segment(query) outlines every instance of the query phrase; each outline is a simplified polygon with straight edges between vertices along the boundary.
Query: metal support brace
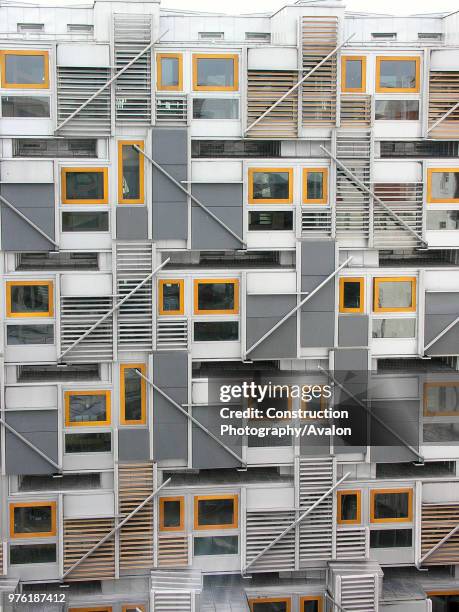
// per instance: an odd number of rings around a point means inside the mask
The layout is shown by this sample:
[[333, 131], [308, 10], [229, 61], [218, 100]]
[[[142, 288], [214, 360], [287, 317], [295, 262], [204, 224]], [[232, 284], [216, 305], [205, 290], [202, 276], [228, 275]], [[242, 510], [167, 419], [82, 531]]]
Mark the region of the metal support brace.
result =
[[339, 45], [324, 58], [315, 66], [292, 87], [273, 104], [259, 117], [251, 124], [244, 130], [244, 134], [246, 133], [262, 120], [262, 119], [290, 95], [306, 80], [315, 72], [334, 55], [355, 36], [355, 32], [344, 41], [344, 42]]
[[0, 195], [0, 201], [10, 209], [18, 216], [23, 220], [38, 233], [58, 249], [60, 248], [57, 242], [56, 242], [32, 221], [27, 217], [10, 202]]
[[63, 574], [62, 578], [64, 578], [71, 573], [75, 569], [108, 540], [148, 503], [172, 480], [169, 478], [151, 494], [116, 526], [98, 542], [86, 553], [67, 570]]
[[301, 522], [340, 485], [352, 473], [348, 472], [317, 500], [309, 507], [279, 535], [250, 561], [246, 566], [243, 571], [244, 574], [249, 567], [253, 565], [257, 560], [279, 542], [281, 539]]
[[168, 395], [159, 387], [137, 369], [135, 371], [138, 375], [140, 377], [150, 384], [152, 388], [156, 391], [177, 409], [193, 423], [197, 426], [222, 447], [226, 451], [239, 461], [243, 467], [247, 467], [247, 465], [239, 455], [238, 455], [209, 430], [199, 421], [189, 413], [172, 398]]
[[414, 230], [396, 213], [377, 196], [351, 171], [329, 151], [324, 146], [320, 145], [320, 148], [344, 171], [356, 184], [376, 201], [389, 215], [399, 223], [408, 231], [420, 241], [424, 246], [428, 246], [426, 241]]
[[366, 404], [360, 400], [334, 377], [333, 374], [318, 364], [318, 369], [325, 373], [333, 382], [337, 386], [349, 397], [355, 401], [360, 406], [377, 422], [393, 435], [423, 463], [425, 460], [423, 456], [411, 445], [405, 440], [394, 430], [377, 416], [371, 413], [371, 412]]
[[167, 30], [155, 40], [150, 43], [137, 55], [108, 81], [103, 85], [89, 98], [83, 103], [60, 124], [56, 128], [56, 132], [60, 129], [72, 119], [91, 102], [115, 81], [139, 59], [164, 37], [169, 30]]
[[267, 332], [245, 352], [245, 357], [264, 341], [298, 310], [310, 299], [325, 285], [344, 267], [352, 260], [352, 255], [342, 264], [336, 269], [323, 281], [312, 291], [296, 306], [279, 321]]
[[429, 557], [437, 550], [455, 534], [459, 529], [459, 524], [458, 524], [443, 538], [428, 551], [419, 561], [417, 565], [418, 570], [419, 568], [425, 560]]
[[116, 311], [137, 291], [145, 284], [162, 268], [171, 260], [168, 257], [163, 263], [158, 266], [132, 290], [114, 306], [108, 311], [82, 335], [74, 341], [70, 347], [60, 354], [57, 361], [60, 362], [64, 356], [88, 336], [104, 321]]
[[457, 102], [457, 103], [436, 121], [427, 129], [427, 134], [431, 131], [436, 127], [445, 119], [458, 108], [459, 108], [459, 102]]
[[10, 432], [35, 452], [60, 473], [62, 471], [58, 464], [56, 463], [42, 451], [36, 446], [26, 438], [7, 423], [4, 419], [0, 418], [0, 423]]
[[432, 340], [424, 347], [424, 352], [428, 349], [434, 344], [438, 341], [451, 329], [459, 322], [459, 315], [455, 320], [448, 325]]
[[203, 204], [189, 191], [185, 188], [159, 164], [154, 160], [144, 151], [136, 145], [132, 145], [132, 147], [146, 158], [149, 162], [172, 182], [196, 204], [202, 209], [222, 227], [245, 247], [246, 247], [246, 242], [230, 228], [217, 216]]
[[328, 592], [329, 591], [325, 591], [324, 595], [330, 602], [340, 610], [340, 612], [351, 612], [341, 606]]

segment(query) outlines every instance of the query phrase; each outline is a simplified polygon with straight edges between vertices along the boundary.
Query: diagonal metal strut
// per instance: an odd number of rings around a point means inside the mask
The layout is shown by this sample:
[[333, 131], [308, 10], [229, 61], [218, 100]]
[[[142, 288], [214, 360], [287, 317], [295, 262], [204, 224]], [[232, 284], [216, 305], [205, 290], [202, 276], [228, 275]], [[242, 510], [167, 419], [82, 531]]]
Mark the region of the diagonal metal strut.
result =
[[3, 419], [0, 417], [0, 423], [10, 432], [35, 452], [60, 473], [62, 470], [58, 464], [47, 455], [40, 449], [21, 434], [17, 431]]
[[59, 244], [53, 239], [48, 235], [39, 227], [32, 221], [27, 217], [18, 209], [10, 202], [7, 199], [0, 195], [0, 201], [10, 209], [18, 216], [23, 220], [38, 233], [45, 238], [45, 239], [59, 249]]
[[451, 329], [459, 322], [459, 315], [456, 319], [449, 324], [435, 337], [424, 347], [424, 352], [437, 342]]
[[452, 107], [443, 115], [430, 126], [427, 130], [427, 134], [431, 131], [436, 127], [445, 119], [458, 108], [459, 108], [459, 102], [458, 102]]

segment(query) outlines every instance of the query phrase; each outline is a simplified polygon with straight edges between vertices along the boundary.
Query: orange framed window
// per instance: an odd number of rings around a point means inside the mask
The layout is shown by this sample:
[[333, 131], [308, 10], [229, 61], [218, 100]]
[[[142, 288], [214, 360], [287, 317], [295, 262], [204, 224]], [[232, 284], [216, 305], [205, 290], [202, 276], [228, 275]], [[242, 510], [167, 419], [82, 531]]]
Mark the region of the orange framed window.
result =
[[303, 204], [328, 204], [328, 168], [303, 168]]
[[428, 382], [424, 384], [423, 393], [423, 414], [428, 417], [459, 416], [459, 382], [454, 382], [450, 381], [444, 382]]
[[239, 279], [196, 279], [194, 282], [194, 314], [202, 315], [219, 314], [238, 314], [239, 310]]
[[291, 597], [263, 597], [261, 598], [253, 598], [249, 599], [249, 606], [251, 612], [291, 612]]
[[427, 168], [427, 203], [459, 203], [459, 168]]
[[238, 527], [238, 495], [199, 495], [194, 497], [194, 530], [235, 529]]
[[184, 315], [184, 279], [160, 279], [158, 283], [158, 294], [159, 292], [158, 309], [159, 315]]
[[185, 504], [183, 496], [177, 496], [173, 497], [159, 497], [159, 531], [184, 531], [184, 512]]
[[380, 277], [374, 279], [374, 301], [373, 308], [374, 312], [412, 312], [416, 311], [416, 277]]
[[6, 313], [8, 318], [28, 318], [53, 317], [54, 309], [53, 286], [53, 281], [6, 281]]
[[420, 56], [376, 56], [376, 93], [418, 93], [420, 89]]
[[1, 88], [28, 89], [48, 89], [50, 85], [49, 82], [49, 55], [48, 51], [40, 50], [2, 50], [0, 53], [0, 62], [1, 84]]
[[89, 205], [108, 204], [108, 168], [104, 167], [65, 167], [61, 169], [61, 198], [63, 204], [85, 204]]
[[337, 520], [338, 524], [350, 525], [355, 524], [361, 524], [361, 490], [345, 490], [337, 492]]
[[10, 538], [37, 538], [52, 537], [56, 535], [56, 502], [23, 502], [19, 503], [12, 503], [9, 505], [10, 527]]
[[341, 61], [341, 91], [345, 93], [364, 93], [366, 90], [366, 56], [342, 56]]
[[64, 392], [65, 418], [65, 427], [81, 427], [108, 426], [111, 422], [111, 394], [109, 390], [73, 390]]
[[248, 200], [249, 204], [293, 204], [293, 168], [248, 168]]
[[404, 488], [400, 489], [375, 489], [370, 491], [370, 523], [398, 523], [411, 522], [413, 518], [413, 489], [409, 488]]
[[144, 141], [140, 140], [130, 140], [128, 141], [118, 141], [118, 204], [144, 204], [145, 200], [144, 179], [144, 156], [132, 146], [135, 145], [144, 151]]
[[105, 606], [92, 606], [90, 607], [73, 607], [68, 609], [68, 612], [112, 612], [112, 608], [110, 605], [109, 607]]
[[145, 364], [120, 364], [120, 423], [124, 425], [145, 425], [147, 421], [146, 414], [147, 395], [146, 388], [146, 380], [137, 374], [137, 370], [146, 377], [146, 368]]
[[341, 277], [339, 280], [339, 312], [344, 313], [364, 313], [364, 277]]
[[141, 604], [128, 604], [122, 606], [122, 612], [146, 612], [146, 608], [145, 605]]
[[239, 88], [239, 56], [236, 54], [217, 54], [193, 54], [192, 58], [193, 74], [193, 91], [237, 91]]
[[157, 78], [157, 91], [183, 91], [183, 55], [180, 53], [158, 53], [156, 56]]
[[299, 607], [300, 612], [323, 612], [323, 597], [318, 595], [314, 595], [312, 596], [308, 596], [300, 597], [300, 609]]

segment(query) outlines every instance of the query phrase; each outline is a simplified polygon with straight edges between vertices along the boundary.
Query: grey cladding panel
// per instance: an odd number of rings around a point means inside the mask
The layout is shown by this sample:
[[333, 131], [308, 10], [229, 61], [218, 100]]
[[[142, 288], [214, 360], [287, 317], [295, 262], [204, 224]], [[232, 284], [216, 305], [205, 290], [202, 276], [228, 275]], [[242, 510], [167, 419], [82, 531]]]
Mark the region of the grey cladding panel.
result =
[[[459, 316], [459, 292], [447, 292], [431, 293], [427, 292], [425, 299], [425, 346], [436, 337], [451, 323]], [[441, 338], [432, 345], [425, 353], [429, 355], [455, 355], [459, 354], [459, 323], [454, 326]]]
[[328, 275], [335, 269], [335, 242], [331, 241], [312, 241], [306, 240], [301, 242], [301, 275]]
[[[198, 469], [206, 469], [240, 467], [240, 463], [232, 455], [216, 442], [206, 433], [198, 427], [193, 424], [193, 468]], [[241, 456], [242, 450], [242, 438], [237, 436], [220, 435], [220, 425], [223, 423], [237, 427], [242, 425], [242, 420], [232, 419], [221, 420], [219, 406], [207, 406], [203, 407], [195, 407], [193, 411], [193, 416], [226, 445], [232, 449], [237, 455]], [[232, 405], [231, 409], [238, 409]]]
[[335, 371], [368, 371], [368, 350], [364, 349], [337, 349], [334, 353], [334, 367]]
[[361, 346], [368, 346], [368, 333], [369, 319], [367, 315], [340, 315], [338, 322], [338, 341], [339, 345], [344, 347]]
[[333, 312], [322, 312], [301, 312], [301, 347], [321, 347], [323, 348], [332, 347], [334, 343], [334, 327], [335, 317]]
[[459, 316], [459, 292], [440, 292], [436, 293], [426, 292], [425, 301], [425, 311], [427, 315], [438, 315], [455, 314], [455, 316]]
[[[335, 308], [335, 281], [332, 279], [327, 283], [303, 305], [302, 312], [334, 312]], [[302, 291], [311, 293], [318, 285], [325, 280], [326, 276], [302, 276]]]
[[[233, 232], [242, 237], [242, 185], [238, 184], [211, 183], [193, 185], [192, 194], [217, 217], [223, 221]], [[192, 207], [192, 249], [237, 249], [242, 247], [242, 243], [235, 238], [207, 213], [193, 202]]]
[[153, 128], [152, 133], [152, 146], [153, 158], [161, 164], [186, 164], [188, 159], [187, 144], [187, 130], [184, 128], [173, 129], [165, 128]]
[[148, 238], [148, 216], [146, 207], [135, 205], [131, 206], [127, 205], [117, 206], [116, 214], [117, 216], [117, 239], [126, 240], [135, 240]]
[[149, 460], [150, 458], [149, 430], [146, 428], [120, 428], [118, 431], [118, 456], [121, 461]]
[[[14, 411], [4, 413], [7, 423], [38, 448], [57, 464], [58, 462], [58, 442], [57, 429], [58, 425], [57, 410], [30, 410], [28, 411]], [[6, 431], [6, 474], [50, 474], [56, 471], [54, 467], [12, 433]]]
[[[296, 306], [296, 300], [293, 296], [270, 295], [268, 296], [247, 296], [247, 348], [249, 348], [266, 333], [282, 318]], [[293, 315], [255, 349], [249, 354], [249, 358], [294, 358], [297, 354], [297, 331], [296, 316]]]

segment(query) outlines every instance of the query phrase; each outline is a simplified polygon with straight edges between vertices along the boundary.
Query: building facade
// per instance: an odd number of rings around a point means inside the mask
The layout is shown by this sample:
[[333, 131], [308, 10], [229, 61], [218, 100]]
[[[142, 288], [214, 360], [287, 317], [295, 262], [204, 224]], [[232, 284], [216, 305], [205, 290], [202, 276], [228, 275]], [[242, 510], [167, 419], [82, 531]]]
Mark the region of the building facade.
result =
[[[459, 606], [459, 64], [459, 13], [401, 17], [347, 12], [341, 1], [296, 2], [270, 15], [227, 16], [161, 9], [159, 2], [97, 0], [92, 3], [49, 6], [10, 2], [0, 6], [0, 194], [1, 216], [0, 588], [4, 609], [85, 612], [339, 612], [449, 612]], [[220, 386], [244, 383], [308, 386], [313, 397], [283, 396], [264, 403], [234, 393], [229, 402], [222, 400]], [[305, 405], [319, 412], [339, 406], [352, 413], [353, 432], [348, 439], [330, 426], [344, 426], [347, 419], [297, 414]], [[318, 426], [315, 434], [296, 436], [293, 427]], [[277, 427], [277, 434], [263, 437], [261, 428]], [[279, 411], [270, 419], [268, 405]]]

